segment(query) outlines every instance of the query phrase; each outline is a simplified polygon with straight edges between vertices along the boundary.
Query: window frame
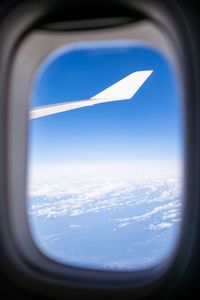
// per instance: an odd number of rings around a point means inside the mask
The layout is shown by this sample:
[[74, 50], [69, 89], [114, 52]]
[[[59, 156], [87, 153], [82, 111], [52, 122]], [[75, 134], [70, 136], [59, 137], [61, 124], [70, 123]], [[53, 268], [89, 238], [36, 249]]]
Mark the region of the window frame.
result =
[[[4, 44], [2, 53], [3, 63], [0, 70], [2, 88], [1, 93], [4, 115], [2, 119], [2, 129], [0, 137], [3, 145], [3, 159], [2, 163], [4, 178], [1, 194], [2, 198], [0, 210], [5, 212], [1, 217], [2, 227], [1, 235], [5, 255], [4, 269], [8, 276], [19, 285], [26, 283], [28, 289], [34, 291], [36, 286], [40, 293], [46, 295], [66, 296], [69, 290], [75, 294], [81, 290], [85, 292], [89, 289], [93, 291], [108, 292], [119, 296], [122, 291], [126, 291], [144, 298], [153, 293], [181, 275], [187, 263], [187, 258], [190, 254], [190, 248], [187, 241], [192, 238], [192, 234], [188, 230], [189, 225], [194, 231], [194, 223], [197, 217], [189, 204], [185, 200], [183, 216], [182, 232], [176, 249], [169, 261], [150, 270], [135, 272], [118, 272], [114, 273], [110, 272], [87, 270], [63, 266], [47, 258], [39, 252], [32, 240], [24, 218], [19, 219], [16, 210], [20, 213], [25, 208], [21, 205], [26, 201], [26, 151], [28, 112], [28, 103], [24, 106], [20, 97], [16, 102], [13, 97], [13, 84], [18, 85], [20, 81], [15, 80], [17, 75], [20, 80], [18, 69], [14, 70], [13, 66], [16, 62], [16, 54], [25, 40], [34, 28], [35, 24], [47, 14], [46, 6], [30, 3], [20, 6], [8, 16], [3, 28], [3, 38]], [[194, 205], [198, 205], [193, 190], [195, 182], [191, 182], [191, 175], [195, 168], [195, 159], [191, 156], [195, 146], [195, 138], [191, 133], [195, 126], [192, 115], [196, 104], [191, 105], [187, 100], [192, 91], [188, 83], [187, 67], [192, 55], [189, 47], [181, 38], [187, 31], [180, 15], [175, 9], [173, 17], [170, 8], [155, 1], [133, 1], [129, 6], [130, 11], [136, 9], [148, 15], [154, 23], [162, 26], [162, 34], [171, 46], [167, 50], [166, 54], [173, 62], [180, 77], [183, 102], [185, 139], [185, 197], [187, 201], [192, 194], [194, 198]], [[30, 89], [30, 77], [27, 84], [23, 88], [27, 96]], [[32, 67], [35, 71], [35, 66], [47, 52], [38, 58], [37, 63], [32, 61]], [[154, 45], [160, 46], [159, 40], [155, 38]], [[22, 113], [18, 115], [19, 105], [22, 105]], [[53, 43], [53, 49], [58, 48], [58, 43]], [[11, 275], [7, 272], [10, 268], [14, 271]], [[16, 129], [21, 130], [20, 134], [16, 133]], [[19, 90], [14, 96], [20, 96]], [[53, 50], [50, 46], [48, 53]], [[35, 263], [38, 258], [39, 264]], [[117, 34], [120, 30], [116, 28]], [[115, 26], [111, 30], [115, 31]], [[146, 38], [148, 41], [149, 34]]]

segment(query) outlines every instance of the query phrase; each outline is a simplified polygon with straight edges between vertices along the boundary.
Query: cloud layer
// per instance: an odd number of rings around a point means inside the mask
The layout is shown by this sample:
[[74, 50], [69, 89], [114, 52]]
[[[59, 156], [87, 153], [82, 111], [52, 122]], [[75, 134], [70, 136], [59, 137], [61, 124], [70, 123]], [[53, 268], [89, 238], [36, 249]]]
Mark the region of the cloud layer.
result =
[[[49, 178], [40, 179], [30, 182], [28, 194], [28, 214], [32, 232], [35, 242], [44, 253], [57, 260], [68, 263], [90, 267], [123, 270], [142, 268], [154, 265], [169, 254], [176, 240], [177, 230], [180, 226], [183, 196], [180, 178], [172, 176], [143, 177], [129, 174], [113, 175], [105, 174], [101, 176], [86, 176]], [[82, 252], [85, 247], [85, 254]], [[70, 240], [70, 244], [66, 241]]]

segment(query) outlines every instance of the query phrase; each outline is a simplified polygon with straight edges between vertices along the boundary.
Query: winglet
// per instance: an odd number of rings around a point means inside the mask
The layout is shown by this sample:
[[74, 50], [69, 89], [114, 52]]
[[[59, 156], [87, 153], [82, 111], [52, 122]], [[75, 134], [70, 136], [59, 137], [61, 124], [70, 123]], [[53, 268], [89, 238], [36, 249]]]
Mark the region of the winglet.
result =
[[138, 71], [130, 74], [101, 92], [91, 98], [92, 99], [105, 99], [126, 100], [131, 99], [142, 85], [147, 79], [151, 74], [154, 70], [146, 70], [144, 71]]

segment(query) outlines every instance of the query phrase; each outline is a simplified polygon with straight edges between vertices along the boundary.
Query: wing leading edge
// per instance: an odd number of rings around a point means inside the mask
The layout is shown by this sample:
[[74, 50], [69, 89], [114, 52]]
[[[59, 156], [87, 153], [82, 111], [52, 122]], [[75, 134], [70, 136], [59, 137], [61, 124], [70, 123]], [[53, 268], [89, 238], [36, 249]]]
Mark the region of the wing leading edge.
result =
[[39, 118], [46, 116], [63, 112], [80, 108], [108, 102], [117, 101], [130, 100], [151, 74], [154, 71], [150, 70], [144, 71], [138, 71], [130, 74], [101, 92], [97, 94], [91, 98], [87, 100], [83, 100], [68, 102], [56, 103], [56, 104], [40, 106], [35, 108], [30, 111], [30, 119], [34, 119]]

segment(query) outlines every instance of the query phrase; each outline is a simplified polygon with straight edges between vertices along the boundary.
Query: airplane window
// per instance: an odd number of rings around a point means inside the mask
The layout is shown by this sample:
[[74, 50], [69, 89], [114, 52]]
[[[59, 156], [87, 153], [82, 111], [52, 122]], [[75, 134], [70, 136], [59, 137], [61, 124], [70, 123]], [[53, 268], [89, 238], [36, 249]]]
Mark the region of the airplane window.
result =
[[180, 97], [175, 73], [172, 66], [162, 53], [147, 45], [119, 40], [121, 41], [82, 43], [60, 48], [46, 58], [39, 67], [33, 82], [30, 99], [28, 166], [27, 213], [31, 235], [38, 248], [48, 257], [58, 262], [77, 267], [114, 271], [128, 271], [145, 269], [158, 265], [170, 256], [175, 248], [180, 229], [183, 198], [183, 133]]

